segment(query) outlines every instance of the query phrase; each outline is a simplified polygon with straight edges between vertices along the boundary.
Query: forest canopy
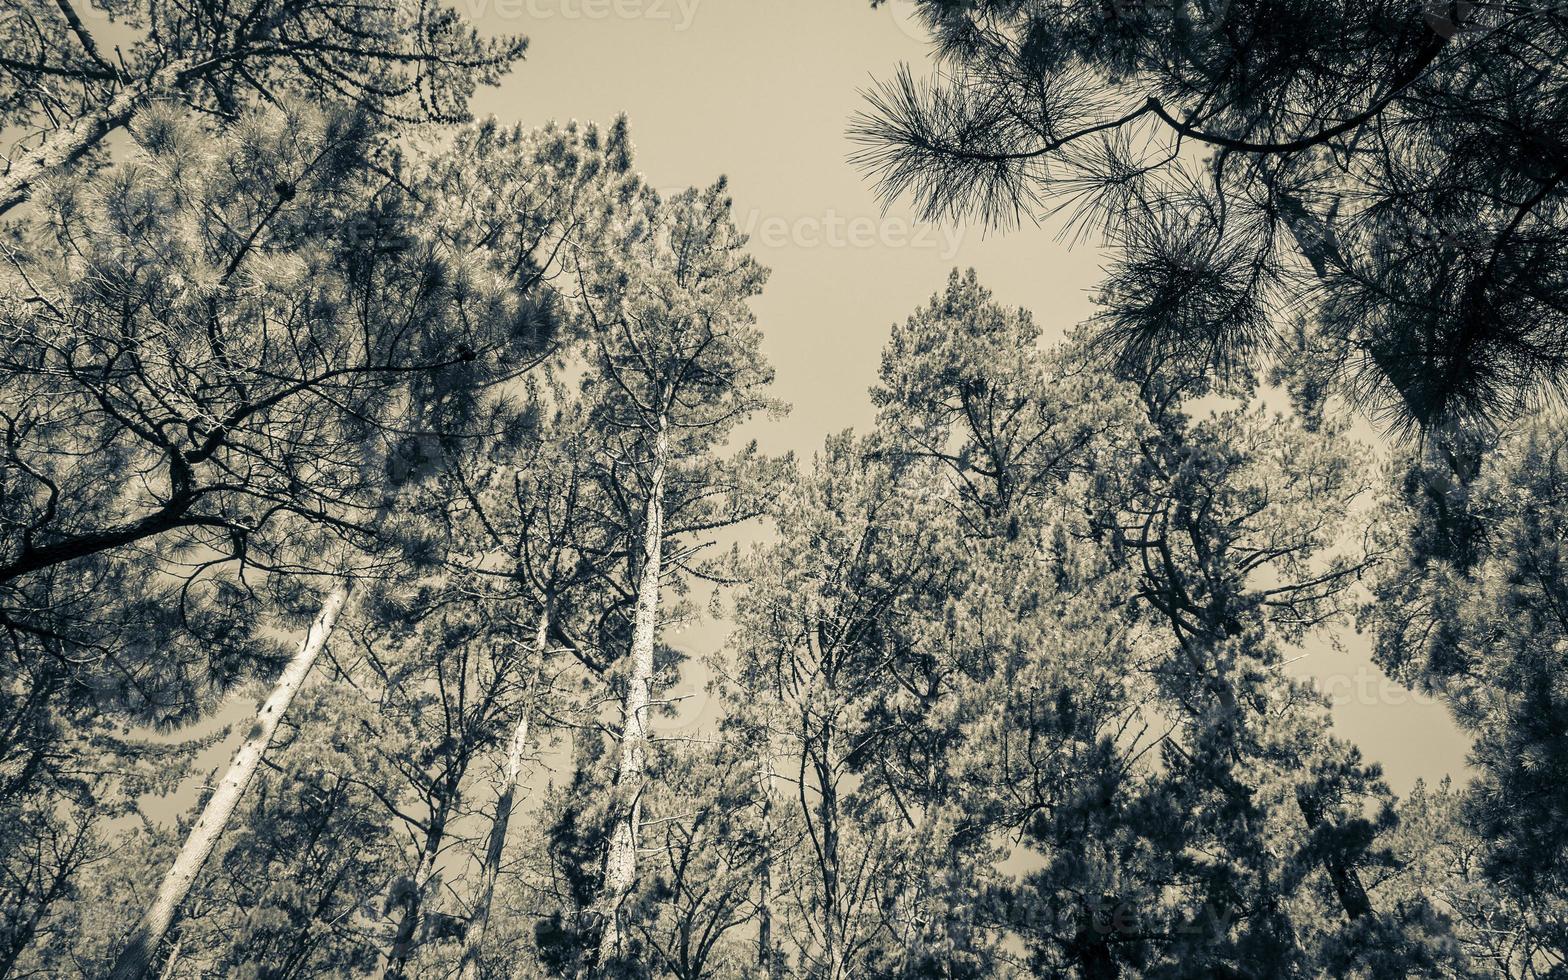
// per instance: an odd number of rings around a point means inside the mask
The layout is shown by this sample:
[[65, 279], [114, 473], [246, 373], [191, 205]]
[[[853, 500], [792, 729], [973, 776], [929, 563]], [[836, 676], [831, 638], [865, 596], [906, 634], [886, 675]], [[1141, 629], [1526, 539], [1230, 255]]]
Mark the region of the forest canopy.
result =
[[[0, 122], [9, 144], [0, 195], [0, 978], [406, 978], [1557, 977], [1568, 968], [1568, 419], [1558, 407], [1564, 347], [1562, 15], [1490, 4], [1066, 3], [918, 0], [937, 74], [896, 71], [852, 125], [859, 160], [890, 199], [909, 194], [928, 218], [1006, 225], [1068, 215], [1112, 255], [1094, 318], [1061, 336], [960, 269], [910, 301], [869, 376], [870, 424], [830, 433], [802, 460], [752, 439], [759, 420], [784, 414], [757, 301], [769, 284], [722, 177], [666, 193], [641, 176], [630, 124], [473, 121], [469, 103], [522, 58], [522, 38], [488, 36], [457, 11], [422, 2], [17, 0], [0, 20]], [[1336, 645], [1357, 629], [1390, 679], [1438, 698], [1472, 744], [1466, 778], [1394, 792], [1377, 761], [1335, 730], [1331, 700], [1286, 668], [1306, 644]], [[725, 627], [718, 650], [694, 650], [679, 628], [705, 616]]]

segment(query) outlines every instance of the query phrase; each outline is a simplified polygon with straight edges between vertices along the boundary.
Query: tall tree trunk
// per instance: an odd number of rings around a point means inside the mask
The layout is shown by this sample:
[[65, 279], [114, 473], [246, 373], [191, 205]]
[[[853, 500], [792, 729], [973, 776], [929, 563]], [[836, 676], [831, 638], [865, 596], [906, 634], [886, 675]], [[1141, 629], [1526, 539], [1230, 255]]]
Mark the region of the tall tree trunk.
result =
[[481, 953], [500, 867], [516, 790], [520, 783], [523, 760], [526, 754], [530, 731], [530, 715], [547, 648], [550, 619], [550, 604], [548, 598], [541, 607], [536, 630], [532, 677], [512, 736], [481, 873], [480, 892], [466, 936], [465, 950], [460, 970], [460, 980], [477, 980]]
[[764, 977], [772, 980], [774, 973], [771, 903], [772, 899], [772, 821], [773, 771], [765, 752], [759, 756], [758, 769], [759, 792], [761, 796], [761, 810], [760, 819], [762, 843], [762, 858], [759, 864], [759, 896], [758, 963]]
[[400, 900], [401, 912], [394, 939], [381, 973], [382, 980], [399, 980], [406, 976], [407, 965], [416, 945], [416, 933], [423, 919], [423, 899], [425, 890], [434, 874], [443, 840], [449, 808], [457, 787], [447, 784], [442, 786], [442, 795], [430, 818], [419, 860], [413, 876]]
[[130, 82], [104, 104], [77, 117], [47, 134], [41, 144], [14, 161], [0, 179], [0, 216], [29, 198], [36, 183], [78, 160], [100, 143], [111, 133], [126, 125], [150, 97], [174, 90], [198, 69], [192, 59], [180, 59], [160, 69], [144, 80]]
[[836, 826], [836, 794], [830, 787], [830, 775], [818, 775], [825, 783], [819, 794], [819, 822], [821, 829], [823, 856], [822, 868], [824, 892], [823, 898], [826, 975], [827, 980], [841, 980], [845, 977], [846, 959], [842, 934], [840, 927], [844, 903], [840, 902], [840, 883]]
[[349, 597], [352, 585], [345, 579], [326, 597], [298, 652], [284, 670], [257, 715], [254, 725], [235, 755], [226, 774], [210, 798], [180, 852], [163, 879], [158, 894], [138, 924], [113, 969], [109, 980], [141, 980], [201, 868], [213, 849], [269, 747], [277, 727], [316, 661]]
[[663, 533], [663, 498], [669, 442], [667, 423], [661, 416], [655, 443], [653, 467], [645, 509], [643, 552], [636, 599], [630, 668], [624, 700], [619, 767], [615, 797], [618, 808], [606, 857], [600, 907], [603, 925], [597, 961], [601, 971], [619, 954], [623, 941], [622, 905], [635, 883], [637, 838], [647, 758], [648, 722], [659, 607]]
[[[821, 918], [822, 953], [820, 973], [827, 980], [841, 980], [844, 968], [840, 927], [841, 903], [838, 852], [836, 786], [833, 779], [832, 732], [819, 729], [812, 736], [815, 746], [803, 745], [797, 791], [807, 831], [813, 842], [822, 891], [816, 912]], [[807, 801], [807, 776], [808, 758], [818, 793], [814, 825], [811, 805]], [[804, 724], [814, 724], [808, 714]]]

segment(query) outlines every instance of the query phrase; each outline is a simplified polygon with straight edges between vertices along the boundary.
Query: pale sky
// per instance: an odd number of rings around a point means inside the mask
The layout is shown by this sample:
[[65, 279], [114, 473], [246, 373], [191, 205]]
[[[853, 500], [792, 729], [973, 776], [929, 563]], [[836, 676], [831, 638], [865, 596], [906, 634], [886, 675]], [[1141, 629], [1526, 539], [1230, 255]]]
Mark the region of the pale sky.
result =
[[[638, 168], [655, 188], [675, 189], [728, 176], [738, 225], [752, 236], [752, 253], [773, 271], [765, 293], [754, 304], [778, 378], [776, 393], [794, 407], [787, 420], [755, 423], [749, 431], [767, 451], [809, 456], [827, 434], [851, 426], [864, 431], [872, 417], [866, 390], [874, 380], [889, 330], [941, 287], [952, 267], [973, 268], [1001, 302], [1030, 308], [1049, 338], [1059, 336], [1093, 313], [1089, 295], [1100, 276], [1101, 255], [1091, 244], [1069, 249], [1050, 228], [986, 234], [977, 228], [940, 228], [917, 224], [902, 206], [883, 215], [869, 183], [845, 160], [853, 148], [843, 133], [867, 86], [903, 61], [924, 62], [926, 50], [902, 0], [874, 10], [862, 0], [459, 0], [456, 6], [488, 31], [525, 33], [532, 41], [527, 59], [500, 89], [479, 93], [475, 114], [531, 125], [574, 119], [607, 123], [622, 112], [629, 117]], [[1336, 728], [1384, 766], [1393, 789], [1403, 794], [1415, 779], [1462, 773], [1468, 741], [1450, 722], [1445, 707], [1392, 685], [1370, 664], [1363, 639], [1347, 634], [1344, 653], [1319, 644], [1285, 669], [1318, 679], [1336, 699]], [[728, 627], [710, 621], [666, 640], [696, 655], [721, 644]]]

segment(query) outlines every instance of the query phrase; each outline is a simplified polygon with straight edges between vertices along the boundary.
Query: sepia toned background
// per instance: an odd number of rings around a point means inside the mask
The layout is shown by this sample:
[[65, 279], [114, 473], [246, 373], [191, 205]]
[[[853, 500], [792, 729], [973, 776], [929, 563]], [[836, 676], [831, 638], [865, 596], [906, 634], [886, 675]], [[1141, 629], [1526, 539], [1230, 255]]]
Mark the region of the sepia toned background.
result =
[[[478, 93], [475, 113], [526, 126], [573, 118], [607, 123], [621, 113], [629, 117], [639, 168], [653, 186], [671, 190], [728, 177], [739, 226], [751, 235], [754, 255], [773, 270], [766, 292], [754, 304], [778, 378], [775, 393], [793, 406], [786, 419], [754, 421], [745, 432], [769, 452], [793, 452], [807, 460], [828, 433], [867, 426], [873, 413], [865, 390], [874, 381], [889, 328], [942, 286], [952, 267], [973, 268], [1001, 302], [1031, 309], [1050, 343], [1090, 316], [1102, 258], [1092, 241], [1069, 246], [1050, 223], [1005, 234], [919, 224], [901, 202], [884, 213], [869, 184], [846, 160], [854, 148], [843, 133], [867, 86], [903, 61], [925, 62], [925, 47], [901, 0], [874, 10], [863, 0], [456, 0], [456, 7], [488, 31], [525, 33], [531, 41], [527, 59], [500, 89]], [[1388, 681], [1369, 660], [1366, 642], [1347, 630], [1339, 646], [1316, 642], [1282, 669], [1315, 680], [1334, 701], [1337, 728], [1383, 766], [1393, 790], [1403, 794], [1416, 779], [1464, 774], [1467, 743], [1441, 705]], [[722, 619], [681, 626], [664, 640], [696, 658], [719, 648], [728, 629]], [[683, 721], [697, 726], [714, 713], [694, 675]], [[1376, 461], [1369, 451], [1367, 477], [1376, 478]], [[1374, 441], [1377, 434], [1362, 423], [1356, 430]]]

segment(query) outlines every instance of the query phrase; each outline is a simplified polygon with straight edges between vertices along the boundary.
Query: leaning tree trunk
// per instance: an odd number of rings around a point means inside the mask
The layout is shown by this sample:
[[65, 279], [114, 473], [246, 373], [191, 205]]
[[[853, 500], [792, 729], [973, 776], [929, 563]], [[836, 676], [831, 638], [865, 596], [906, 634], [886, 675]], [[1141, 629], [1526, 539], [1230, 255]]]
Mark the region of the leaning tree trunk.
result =
[[149, 78], [126, 85], [106, 103], [77, 117], [47, 134], [42, 143], [16, 160], [0, 178], [0, 215], [28, 199], [37, 183], [78, 160], [100, 143], [111, 133], [126, 125], [150, 97], [173, 90], [199, 69], [191, 59], [181, 59], [153, 73]]
[[352, 586], [347, 580], [336, 587], [324, 601], [297, 654], [290, 661], [257, 714], [255, 724], [235, 754], [228, 770], [207, 804], [161, 884], [156, 897], [143, 916], [114, 967], [109, 980], [141, 980], [201, 868], [209, 856], [268, 749], [278, 725], [324, 647], [349, 596]]
[[663, 527], [663, 498], [669, 438], [666, 423], [661, 417], [655, 445], [653, 468], [645, 510], [643, 552], [636, 597], [630, 669], [624, 698], [619, 767], [615, 796], [616, 812], [606, 860], [599, 906], [604, 926], [597, 956], [601, 972], [620, 953], [623, 941], [622, 907], [636, 880], [636, 853], [641, 803], [647, 761], [648, 725], [660, 591]]
[[383, 980], [403, 980], [407, 975], [408, 962], [416, 947], [416, 935], [424, 917], [424, 894], [435, 874], [441, 848], [445, 838], [445, 829], [452, 801], [456, 794], [456, 786], [447, 781], [443, 786], [440, 799], [427, 827], [424, 843], [415, 872], [400, 900], [401, 910], [397, 929], [390, 949], [380, 975]]
[[536, 627], [533, 674], [510, 744], [482, 869], [480, 891], [468, 929], [459, 980], [478, 980], [481, 953], [500, 867], [516, 790], [519, 785], [530, 734], [530, 715], [547, 647], [550, 618], [550, 605], [547, 599], [542, 606]]

